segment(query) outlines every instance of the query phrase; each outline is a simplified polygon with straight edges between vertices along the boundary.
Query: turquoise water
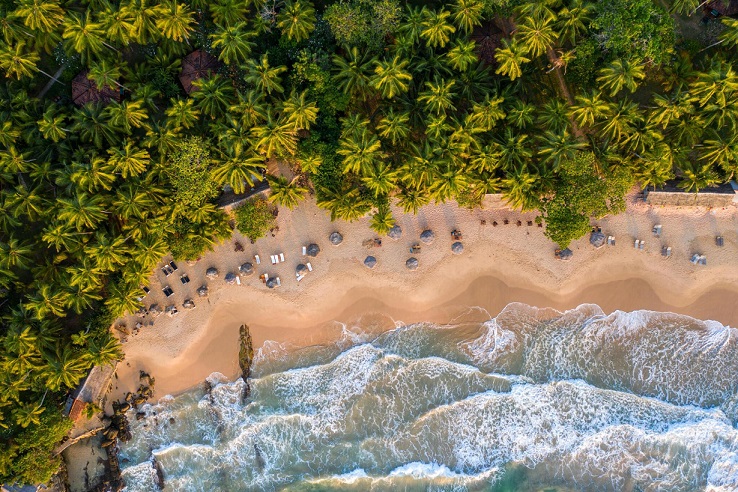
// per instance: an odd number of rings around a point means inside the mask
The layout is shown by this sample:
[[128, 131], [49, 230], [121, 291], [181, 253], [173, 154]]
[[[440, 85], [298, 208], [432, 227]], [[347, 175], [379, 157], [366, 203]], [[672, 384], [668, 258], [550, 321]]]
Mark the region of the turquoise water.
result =
[[449, 325], [420, 324], [401, 326], [376, 337], [368, 321], [345, 327], [344, 336], [333, 345], [296, 350], [269, 344], [257, 355], [249, 399], [242, 399], [245, 385], [241, 380], [230, 382], [217, 373], [209, 378], [211, 390], [200, 389], [144, 407], [146, 418], [132, 421], [134, 439], [121, 448], [123, 474], [128, 492], [156, 490], [153, 457], [164, 471], [165, 491], [322, 491], [326, 490], [491, 491], [738, 491], [738, 330], [669, 313], [643, 312], [605, 314], [596, 306], [584, 305], [568, 313], [554, 313], [515, 303], [491, 320]]

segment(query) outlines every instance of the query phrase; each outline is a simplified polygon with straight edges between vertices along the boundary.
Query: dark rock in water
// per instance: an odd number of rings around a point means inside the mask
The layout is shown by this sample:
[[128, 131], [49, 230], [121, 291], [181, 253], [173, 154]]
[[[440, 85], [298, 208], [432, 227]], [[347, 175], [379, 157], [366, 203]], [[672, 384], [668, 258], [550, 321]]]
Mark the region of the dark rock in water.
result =
[[117, 429], [110, 427], [109, 428], [105, 430], [103, 434], [109, 439], [115, 439], [117, 436], [119, 432]]
[[256, 463], [259, 470], [260, 472], [264, 469], [266, 464], [265, 461], [257, 444], [254, 444], [255, 458]]
[[160, 464], [152, 454], [152, 466], [156, 473], [156, 477], [155, 484], [158, 490], [164, 490], [165, 483], [164, 482], [164, 473], [162, 468]]
[[134, 404], [137, 406], [141, 405], [146, 402], [146, 398], [143, 396], [139, 396], [134, 399]]
[[143, 412], [137, 412], [135, 416], [136, 418], [136, 420], [143, 420], [141, 419], [145, 418], [145, 415], [147, 415]]
[[244, 401], [249, 396], [250, 392], [249, 382], [248, 380], [250, 376], [250, 369], [253, 362], [254, 353], [253, 348], [252, 339], [247, 325], [244, 324], [240, 326], [239, 333], [240, 350], [239, 351], [239, 363], [242, 378], [246, 384], [243, 397]]
[[174, 417], [170, 417], [169, 421], [170, 425], [176, 424], [174, 423], [176, 422]]
[[115, 440], [116, 439], [106, 439], [101, 443], [101, 447], [106, 448], [114, 444]]

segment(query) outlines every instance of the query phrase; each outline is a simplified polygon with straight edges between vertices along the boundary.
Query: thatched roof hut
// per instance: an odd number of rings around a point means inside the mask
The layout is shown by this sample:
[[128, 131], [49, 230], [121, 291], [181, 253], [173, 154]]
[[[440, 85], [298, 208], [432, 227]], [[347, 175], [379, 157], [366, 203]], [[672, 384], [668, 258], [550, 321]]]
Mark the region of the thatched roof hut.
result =
[[563, 250], [557, 249], [555, 252], [555, 257], [560, 260], [565, 261], [567, 261], [571, 259], [573, 255], [573, 252], [568, 248], [567, 248]]
[[254, 268], [252, 263], [248, 262], [242, 264], [239, 268], [239, 274], [242, 276], [249, 276], [253, 274], [254, 272]]
[[435, 235], [433, 231], [429, 229], [427, 229], [422, 232], [420, 236], [420, 240], [424, 243], [427, 244], [431, 244], [433, 243], [435, 239]]
[[72, 98], [75, 105], [82, 106], [90, 102], [99, 102], [106, 104], [112, 101], [120, 102], [121, 98], [120, 91], [115, 88], [104, 87], [98, 90], [97, 84], [88, 78], [89, 70], [83, 70], [74, 78], [71, 84]]
[[161, 309], [158, 304], [151, 304], [148, 310], [150, 315], [155, 318], [159, 316], [162, 312]]
[[179, 78], [182, 85], [186, 93], [189, 94], [197, 89], [193, 84], [194, 81], [202, 78], [208, 77], [217, 69], [218, 65], [217, 59], [203, 50], [196, 50], [185, 57], [182, 61], [182, 67]]
[[207, 286], [203, 285], [197, 289], [197, 292], [200, 297], [207, 297], [208, 295], [208, 290]]
[[234, 273], [230, 272], [228, 273], [227, 273], [224, 279], [226, 283], [230, 284], [234, 284], [236, 281], [236, 276]]
[[214, 279], [218, 277], [219, 275], [217, 268], [213, 267], [209, 267], [206, 271], [206, 276], [210, 279]]
[[367, 268], [372, 269], [374, 268], [377, 262], [376, 258], [373, 256], [367, 256], [364, 261], [364, 264]]
[[185, 299], [183, 303], [183, 308], [189, 309], [193, 309], [195, 306], [195, 304], [192, 299]]
[[464, 248], [462, 243], [457, 241], [452, 244], [451, 249], [453, 253], [457, 255], [462, 253]]
[[320, 250], [319, 246], [317, 244], [313, 243], [307, 247], [306, 252], [307, 256], [315, 257], [319, 254]]
[[606, 244], [606, 238], [605, 234], [598, 230], [591, 231], [590, 239], [590, 243], [596, 248], [600, 248]]
[[331, 243], [335, 246], [341, 244], [343, 240], [343, 236], [338, 232], [334, 232], [330, 234], [329, 239]]
[[419, 261], [414, 257], [410, 257], [406, 262], [406, 267], [410, 270], [415, 270], [417, 269], [419, 265]]
[[391, 238], [396, 240], [401, 238], [402, 234], [402, 230], [400, 226], [398, 225], [394, 225], [389, 231], [387, 235]]
[[308, 271], [308, 269], [306, 265], [304, 264], [298, 264], [296, 268], [296, 274], [299, 275], [305, 275]]
[[266, 282], [266, 286], [271, 289], [275, 288], [278, 284], [277, 283], [276, 277], [270, 277]]

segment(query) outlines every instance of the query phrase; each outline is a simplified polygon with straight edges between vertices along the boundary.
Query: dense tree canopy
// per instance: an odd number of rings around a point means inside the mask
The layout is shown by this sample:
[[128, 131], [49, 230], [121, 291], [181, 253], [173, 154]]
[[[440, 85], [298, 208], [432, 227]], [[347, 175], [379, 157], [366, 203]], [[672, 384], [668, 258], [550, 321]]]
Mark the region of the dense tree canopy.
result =
[[[29, 434], [56, 440], [63, 427], [57, 418], [67, 392], [95, 365], [116, 361], [121, 353], [107, 327], [121, 314], [135, 311], [152, 268], [169, 251], [177, 258], [194, 258], [231, 233], [227, 217], [214, 202], [223, 189], [241, 193], [263, 176], [268, 158], [291, 165], [297, 177], [268, 176], [275, 205], [293, 207], [310, 191], [334, 219], [354, 220], [370, 213], [372, 228], [383, 234], [394, 224], [390, 203], [412, 213], [428, 203], [455, 200], [466, 207], [478, 206], [486, 193], [501, 192], [512, 207], [543, 212], [549, 238], [563, 246], [587, 232], [590, 218], [620, 210], [628, 183], [657, 186], [676, 178], [685, 190], [695, 191], [731, 179], [738, 168], [738, 74], [735, 70], [738, 23], [732, 19], [675, 18], [701, 32], [697, 40], [678, 37], [674, 13], [693, 13], [697, 1], [478, 0], [432, 1], [368, 0], [257, 2], [174, 0], [71, 1], [47, 0], [6, 0], [0, 9], [0, 317], [0, 480], [45, 481], [53, 467], [45, 441], [36, 447], [21, 444]], [[185, 88], [179, 78], [185, 56], [198, 49], [218, 61]], [[265, 231], [268, 207], [262, 202], [257, 210], [240, 209], [238, 228], [254, 239]], [[79, 76], [97, 89], [74, 103], [72, 80]]]

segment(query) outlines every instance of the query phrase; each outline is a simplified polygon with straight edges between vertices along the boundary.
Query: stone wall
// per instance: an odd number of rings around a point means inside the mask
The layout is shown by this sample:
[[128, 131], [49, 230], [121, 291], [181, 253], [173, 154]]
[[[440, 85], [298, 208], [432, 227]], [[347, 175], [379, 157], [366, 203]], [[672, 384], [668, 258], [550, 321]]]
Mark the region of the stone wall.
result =
[[735, 203], [737, 196], [735, 193], [698, 193], [671, 191], [648, 191], [646, 194], [646, 202], [655, 206], [696, 206], [712, 208], [719, 208], [728, 206]]

